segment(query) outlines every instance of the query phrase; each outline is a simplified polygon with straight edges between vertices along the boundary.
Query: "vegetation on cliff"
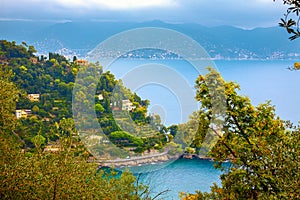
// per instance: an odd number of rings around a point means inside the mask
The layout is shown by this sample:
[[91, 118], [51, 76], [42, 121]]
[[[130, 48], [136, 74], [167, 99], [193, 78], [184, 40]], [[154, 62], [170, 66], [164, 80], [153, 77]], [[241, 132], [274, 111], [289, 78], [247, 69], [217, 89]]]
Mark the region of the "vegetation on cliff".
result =
[[[29, 151], [35, 151], [34, 145], [32, 141], [35, 136], [39, 135], [45, 139], [41, 147], [43, 148], [48, 143], [55, 142], [59, 139], [56, 134], [52, 129], [63, 119], [68, 119], [72, 118], [72, 94], [75, 82], [76, 76], [80, 70], [87, 70], [88, 76], [84, 77], [84, 84], [79, 85], [83, 91], [87, 91], [91, 86], [88, 84], [95, 82], [95, 73], [100, 74], [100, 80], [96, 80], [96, 91], [88, 93], [81, 93], [73, 98], [81, 98], [82, 101], [89, 98], [87, 95], [92, 95], [93, 100], [95, 100], [95, 111], [100, 125], [105, 135], [109, 138], [114, 138], [113, 142], [117, 141], [118, 145], [126, 143], [120, 141], [126, 138], [117, 138], [109, 136], [111, 133], [121, 131], [125, 127], [133, 134], [145, 135], [144, 141], [150, 137], [151, 141], [148, 146], [146, 142], [137, 144], [135, 143], [128, 143], [125, 145], [136, 147], [138, 152], [142, 152], [153, 147], [156, 143], [161, 147], [165, 142], [165, 138], [160, 121], [158, 116], [147, 116], [147, 108], [149, 104], [149, 100], [142, 100], [139, 96], [123, 86], [121, 81], [115, 79], [114, 75], [108, 71], [104, 73], [101, 66], [97, 63], [91, 63], [87, 66], [81, 66], [76, 60], [76, 57], [72, 62], [63, 56], [53, 53], [49, 53], [48, 58], [44, 56], [37, 57], [33, 54], [36, 52], [33, 46], [28, 46], [25, 42], [18, 46], [15, 42], [10, 42], [3, 40], [0, 43], [0, 58], [2, 68], [12, 72], [12, 82], [20, 88], [19, 97], [16, 106], [16, 110], [27, 110], [28, 116], [19, 118], [15, 131], [22, 141], [24, 141], [23, 148]], [[142, 125], [151, 125], [152, 128], [147, 130], [139, 130], [138, 127]], [[28, 94], [35, 94], [39, 95], [38, 99], [34, 101], [30, 100]], [[125, 117], [129, 112], [130, 118], [135, 123], [127, 122]], [[124, 104], [130, 106], [124, 108]], [[142, 140], [140, 137], [136, 140]]]

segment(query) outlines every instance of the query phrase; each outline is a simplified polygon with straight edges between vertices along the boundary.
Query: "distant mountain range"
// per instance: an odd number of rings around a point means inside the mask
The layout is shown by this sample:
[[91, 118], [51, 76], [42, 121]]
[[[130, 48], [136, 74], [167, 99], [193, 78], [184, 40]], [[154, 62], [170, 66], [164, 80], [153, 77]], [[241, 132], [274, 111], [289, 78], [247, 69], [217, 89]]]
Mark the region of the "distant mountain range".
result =
[[113, 35], [123, 31], [135, 28], [148, 27], [160, 27], [172, 29], [178, 31], [191, 37], [204, 47], [211, 56], [216, 59], [300, 59], [300, 40], [289, 41], [288, 36], [284, 29], [278, 27], [262, 28], [258, 28], [250, 30], [246, 30], [234, 27], [227, 26], [211, 27], [207, 27], [197, 24], [172, 24], [159, 21], [153, 21], [140, 23], [134, 22], [77, 22], [55, 23], [45, 22], [23, 21], [0, 21], [0, 39], [14, 40], [18, 43], [24, 41], [31, 45], [35, 46], [39, 53], [46, 54], [49, 52], [55, 52], [60, 53], [66, 56], [71, 56], [76, 55], [80, 57], [84, 57], [102, 41]]

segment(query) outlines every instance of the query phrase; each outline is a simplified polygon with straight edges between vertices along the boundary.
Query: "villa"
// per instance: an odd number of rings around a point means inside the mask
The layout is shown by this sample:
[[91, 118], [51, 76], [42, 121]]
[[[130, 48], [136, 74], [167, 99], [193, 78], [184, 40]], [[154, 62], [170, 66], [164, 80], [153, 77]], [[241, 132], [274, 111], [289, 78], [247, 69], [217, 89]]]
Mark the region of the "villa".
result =
[[133, 104], [130, 100], [126, 99], [128, 100], [122, 100], [122, 110], [125, 110], [130, 111], [136, 108], [137, 107], [133, 106]]

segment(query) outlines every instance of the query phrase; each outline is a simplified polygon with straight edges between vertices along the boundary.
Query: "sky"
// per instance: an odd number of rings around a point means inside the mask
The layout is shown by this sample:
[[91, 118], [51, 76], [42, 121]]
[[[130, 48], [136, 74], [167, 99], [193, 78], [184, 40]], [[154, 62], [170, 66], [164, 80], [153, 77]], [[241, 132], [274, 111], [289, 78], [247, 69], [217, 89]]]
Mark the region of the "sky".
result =
[[285, 12], [286, 8], [282, 4], [282, 0], [276, 0], [276, 3], [271, 0], [0, 0], [1, 13], [0, 14], [0, 20], [21, 20], [54, 21], [80, 21], [84, 20], [95, 21], [144, 21], [159, 20], [171, 23], [196, 23], [208, 26], [228, 25], [245, 28], [264, 27], [276, 26], [279, 20]]

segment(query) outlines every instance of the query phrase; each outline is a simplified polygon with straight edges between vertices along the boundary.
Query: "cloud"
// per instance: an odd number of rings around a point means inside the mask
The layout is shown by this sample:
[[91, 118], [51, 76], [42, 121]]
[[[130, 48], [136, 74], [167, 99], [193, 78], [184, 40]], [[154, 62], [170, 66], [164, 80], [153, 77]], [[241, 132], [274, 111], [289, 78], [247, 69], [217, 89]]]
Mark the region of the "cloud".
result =
[[144, 21], [158, 19], [163, 21], [179, 23], [186, 22], [193, 23], [197, 23], [205, 25], [231, 25], [249, 28], [250, 27], [276, 25], [278, 20], [287, 9], [282, 5], [282, 1], [278, 0], [275, 3], [271, 0], [253, 0], [249, 1], [233, 0], [142, 0], [21, 0], [0, 0], [0, 6], [2, 9], [0, 15], [0, 19], [6, 18], [48, 20], [84, 20], [93, 19], [97, 20], [132, 21]]
[[122, 10], [139, 9], [143, 8], [156, 7], [166, 7], [175, 6], [176, 4], [176, 0], [120, 0], [22, 0], [21, 2], [18, 0], [0, 0], [2, 1], [2, 5], [12, 7], [20, 5], [26, 6], [35, 5], [42, 5], [49, 6], [49, 4], [52, 8], [57, 7], [63, 7], [67, 9], [79, 8], [90, 9], [101, 9]]

